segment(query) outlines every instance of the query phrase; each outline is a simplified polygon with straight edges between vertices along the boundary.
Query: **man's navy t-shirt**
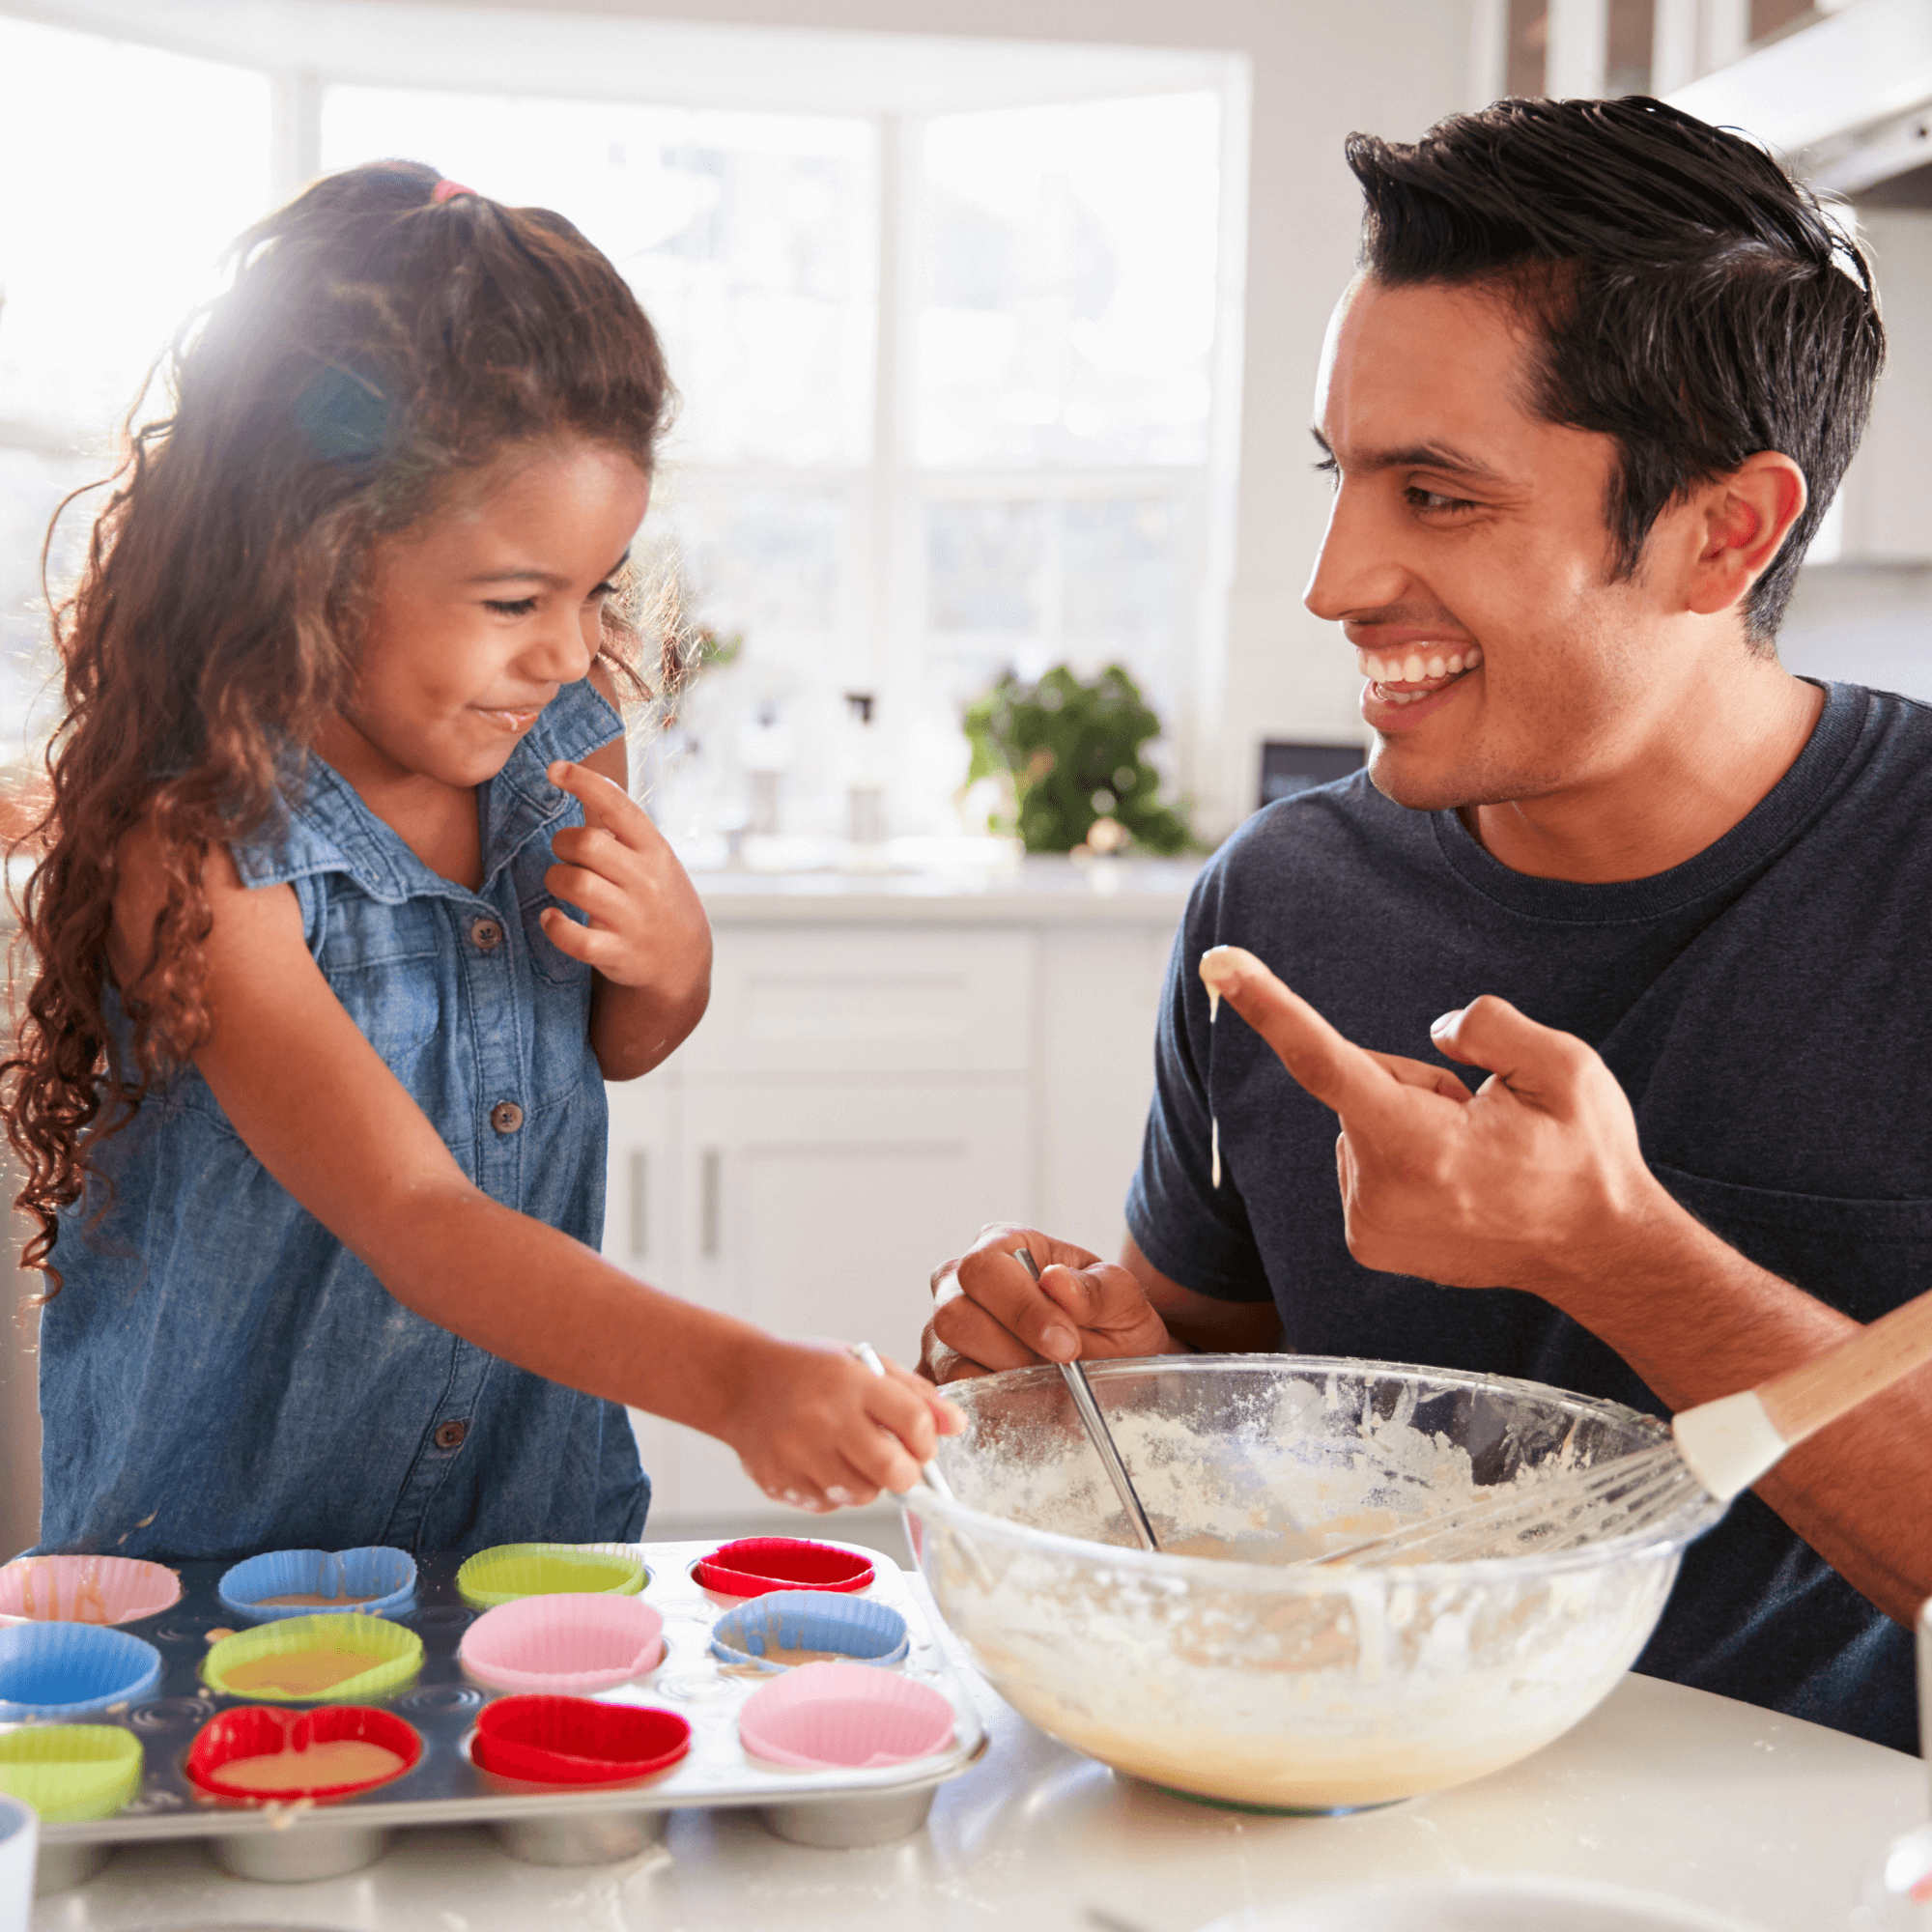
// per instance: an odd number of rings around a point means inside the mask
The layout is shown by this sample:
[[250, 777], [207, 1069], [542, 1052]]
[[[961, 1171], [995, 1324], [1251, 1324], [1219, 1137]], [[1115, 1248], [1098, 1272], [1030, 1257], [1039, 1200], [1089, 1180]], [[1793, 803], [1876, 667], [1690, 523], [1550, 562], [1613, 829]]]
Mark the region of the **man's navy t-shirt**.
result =
[[[1667, 1412], [1618, 1355], [1577, 1323], [1529, 1293], [1452, 1289], [1365, 1269], [1348, 1255], [1334, 1164], [1335, 1117], [1296, 1087], [1262, 1039], [1236, 1019], [1210, 1028], [1198, 956], [1219, 943], [1248, 947], [1355, 1042], [1427, 1059], [1430, 1021], [1486, 992], [1595, 1045], [1629, 1094], [1651, 1168], [1690, 1211], [1760, 1264], [1863, 1322], [1932, 1286], [1932, 710], [1898, 696], [1834, 684], [1810, 741], [1777, 787], [1719, 842], [1670, 872], [1624, 883], [1583, 884], [1526, 877], [1491, 859], [1453, 813], [1401, 809], [1359, 776], [1267, 807], [1225, 844], [1197, 882], [1173, 958], [1156, 1039], [1156, 1091], [1127, 1213], [1132, 1235], [1156, 1267], [1179, 1284], [1218, 1299], [1275, 1302], [1290, 1350], [1503, 1373]], [[1638, 1669], [1837, 1727], [1905, 1750], [1916, 1750], [1912, 1641], [1748, 1492], [1687, 1556], [1677, 1588]], [[1224, 1185], [1210, 1184], [1210, 1118], [1218, 1117]]]

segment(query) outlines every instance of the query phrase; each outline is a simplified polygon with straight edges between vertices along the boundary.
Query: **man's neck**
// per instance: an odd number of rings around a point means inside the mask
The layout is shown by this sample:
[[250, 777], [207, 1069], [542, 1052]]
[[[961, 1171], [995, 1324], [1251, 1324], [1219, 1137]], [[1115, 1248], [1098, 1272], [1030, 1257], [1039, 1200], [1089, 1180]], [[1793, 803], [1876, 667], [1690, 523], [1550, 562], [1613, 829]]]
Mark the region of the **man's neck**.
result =
[[[1612, 771], [1572, 788], [1525, 801], [1465, 808], [1461, 814], [1466, 828], [1497, 862], [1530, 876], [1593, 883], [1654, 877], [1697, 856], [1742, 821], [1784, 777], [1809, 739], [1825, 703], [1822, 690], [1789, 674], [1774, 659], [1754, 660], [1743, 677], [1727, 684], [1718, 705], [1685, 705], [1674, 720]], [[1704, 721], [1722, 718], [1717, 729]]]

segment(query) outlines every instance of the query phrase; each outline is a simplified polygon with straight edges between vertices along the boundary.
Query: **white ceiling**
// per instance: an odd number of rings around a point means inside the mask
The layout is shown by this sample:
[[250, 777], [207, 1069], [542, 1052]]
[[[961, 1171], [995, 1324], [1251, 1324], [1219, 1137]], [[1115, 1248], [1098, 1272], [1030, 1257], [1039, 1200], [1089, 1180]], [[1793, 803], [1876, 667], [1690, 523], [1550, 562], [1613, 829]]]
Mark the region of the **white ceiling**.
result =
[[522, 7], [393, 4], [393, 0], [0, 0], [0, 12], [208, 57], [331, 80], [503, 93], [819, 112], [923, 114], [1036, 100], [1127, 95], [1217, 85], [1227, 77], [1233, 56], [1200, 50], [726, 25], [663, 20], [538, 5]]

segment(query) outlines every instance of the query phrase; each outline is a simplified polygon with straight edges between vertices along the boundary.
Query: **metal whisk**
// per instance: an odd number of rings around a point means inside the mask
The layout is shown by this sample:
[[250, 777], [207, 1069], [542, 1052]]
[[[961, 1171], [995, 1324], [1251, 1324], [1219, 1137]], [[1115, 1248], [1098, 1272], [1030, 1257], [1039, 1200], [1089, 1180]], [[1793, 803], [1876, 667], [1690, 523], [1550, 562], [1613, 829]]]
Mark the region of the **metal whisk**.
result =
[[1814, 1359], [1750, 1389], [1678, 1412], [1671, 1424], [1671, 1441], [1590, 1468], [1557, 1475], [1499, 1498], [1482, 1500], [1309, 1559], [1320, 1566], [1419, 1564], [1555, 1551], [1653, 1529], [1701, 1494], [1728, 1502], [1775, 1465], [1791, 1447], [1932, 1359], [1932, 1293], [1925, 1293]]
[[1516, 1554], [1553, 1552], [1654, 1527], [1707, 1492], [1673, 1441], [1585, 1470], [1567, 1472], [1498, 1500], [1479, 1501], [1327, 1552], [1310, 1561], [1318, 1565], [1407, 1564], [1466, 1561]]

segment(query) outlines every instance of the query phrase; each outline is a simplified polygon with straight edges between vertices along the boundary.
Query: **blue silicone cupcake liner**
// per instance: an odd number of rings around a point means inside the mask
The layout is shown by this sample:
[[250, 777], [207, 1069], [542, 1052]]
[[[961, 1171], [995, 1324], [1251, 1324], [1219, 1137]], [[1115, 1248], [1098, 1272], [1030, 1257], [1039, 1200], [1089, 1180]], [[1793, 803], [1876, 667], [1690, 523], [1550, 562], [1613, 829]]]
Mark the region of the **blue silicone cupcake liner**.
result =
[[[216, 1591], [223, 1607], [238, 1618], [260, 1622], [318, 1614], [395, 1615], [413, 1604], [417, 1567], [406, 1551], [375, 1545], [336, 1552], [314, 1549], [280, 1549], [246, 1559], [227, 1571], [220, 1579]], [[361, 1601], [271, 1605], [262, 1599], [306, 1594], [332, 1599], [369, 1599]]]
[[70, 1717], [149, 1696], [157, 1686], [161, 1667], [161, 1654], [151, 1644], [114, 1628], [71, 1623], [30, 1623], [0, 1629], [0, 1720]]
[[854, 1662], [889, 1666], [904, 1662], [910, 1641], [904, 1618], [890, 1607], [874, 1601], [838, 1596], [815, 1590], [771, 1592], [724, 1614], [713, 1627], [712, 1652], [727, 1662], [778, 1672], [793, 1666], [767, 1660], [766, 1652], [776, 1649], [829, 1652]]

